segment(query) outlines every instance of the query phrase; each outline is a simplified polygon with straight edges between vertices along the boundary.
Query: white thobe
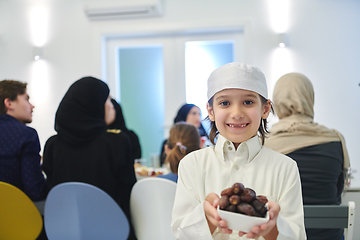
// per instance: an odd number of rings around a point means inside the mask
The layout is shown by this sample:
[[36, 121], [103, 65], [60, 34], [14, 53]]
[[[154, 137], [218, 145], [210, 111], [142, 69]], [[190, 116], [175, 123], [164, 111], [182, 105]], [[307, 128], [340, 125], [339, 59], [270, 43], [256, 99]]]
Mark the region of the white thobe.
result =
[[179, 176], [172, 216], [172, 229], [176, 238], [183, 240], [187, 239], [192, 240], [199, 239], [203, 240], [220, 239], [248, 239], [244, 236], [239, 238], [237, 230], [230, 235], [221, 233], [218, 228], [211, 235], [204, 212], [203, 205], [205, 199], [208, 194], [213, 192], [220, 196], [221, 191], [237, 182], [244, 184], [244, 186], [255, 190], [257, 195], [264, 195], [270, 200], [278, 203], [281, 208], [277, 221], [277, 226], [279, 233], [277, 240], [301, 240], [306, 239], [304, 224], [301, 184], [297, 164], [290, 158], [261, 145], [258, 136], [241, 143], [236, 150], [232, 142], [219, 135], [216, 145], [190, 153], [181, 160], [178, 172]]

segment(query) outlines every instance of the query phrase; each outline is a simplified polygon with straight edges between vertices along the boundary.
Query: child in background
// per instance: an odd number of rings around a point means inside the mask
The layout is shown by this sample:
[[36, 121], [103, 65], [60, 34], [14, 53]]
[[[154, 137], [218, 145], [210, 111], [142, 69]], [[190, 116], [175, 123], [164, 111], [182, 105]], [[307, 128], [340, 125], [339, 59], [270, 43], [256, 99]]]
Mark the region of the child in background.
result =
[[[299, 240], [306, 239], [305, 235], [300, 178], [296, 162], [284, 155], [263, 146], [267, 127], [267, 118], [272, 109], [271, 102], [268, 98], [266, 79], [263, 73], [257, 68], [241, 63], [229, 63], [213, 71], [208, 80], [208, 100], [207, 107], [211, 126], [210, 139], [215, 145], [189, 154], [180, 162], [178, 174], [179, 178], [172, 215], [172, 228], [176, 239], [243, 239], [247, 238]], [[227, 223], [218, 216], [217, 208], [221, 191], [231, 186], [236, 182], [242, 183], [247, 187], [254, 189], [258, 195], [263, 195], [267, 197], [270, 218], [268, 222], [253, 228], [251, 232], [246, 233], [233, 231], [227, 227]]]
[[164, 175], [160, 175], [157, 177], [165, 178], [177, 182], [178, 176], [178, 168], [180, 161], [184, 156], [193, 151], [200, 149], [200, 137], [198, 129], [194, 126], [185, 122], [178, 122], [172, 127], [170, 131], [170, 135], [165, 146], [165, 152], [167, 156], [165, 162], [165, 163], [170, 165], [171, 173]]
[[[182, 105], [180, 109], [179, 109], [175, 118], [174, 119], [174, 124], [178, 123], [179, 122], [185, 122], [194, 125], [198, 130], [199, 131], [201, 140], [200, 147], [206, 146], [205, 144], [208, 140], [208, 136], [206, 131], [203, 125], [202, 126], [201, 115], [201, 111], [199, 107], [193, 104], [189, 104], [185, 103], [187, 104]], [[165, 146], [167, 144], [167, 140], [164, 140], [162, 144], [161, 150], [160, 153], [160, 165], [164, 165], [166, 157]]]

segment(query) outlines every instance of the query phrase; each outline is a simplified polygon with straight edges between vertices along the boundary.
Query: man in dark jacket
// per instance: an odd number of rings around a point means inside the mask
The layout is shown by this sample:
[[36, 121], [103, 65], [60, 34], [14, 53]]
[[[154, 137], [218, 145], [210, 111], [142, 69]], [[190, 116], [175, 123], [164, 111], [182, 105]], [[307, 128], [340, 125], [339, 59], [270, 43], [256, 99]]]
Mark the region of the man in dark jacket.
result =
[[0, 83], [0, 181], [6, 182], [15, 186], [23, 191], [31, 200], [36, 201], [42, 200], [46, 198], [46, 182], [40, 166], [40, 162], [41, 158], [39, 154], [40, 150], [40, 145], [38, 135], [35, 129], [24, 125], [32, 122], [32, 114], [34, 106], [29, 101], [29, 96], [26, 90], [27, 83], [11, 80], [2, 80]]

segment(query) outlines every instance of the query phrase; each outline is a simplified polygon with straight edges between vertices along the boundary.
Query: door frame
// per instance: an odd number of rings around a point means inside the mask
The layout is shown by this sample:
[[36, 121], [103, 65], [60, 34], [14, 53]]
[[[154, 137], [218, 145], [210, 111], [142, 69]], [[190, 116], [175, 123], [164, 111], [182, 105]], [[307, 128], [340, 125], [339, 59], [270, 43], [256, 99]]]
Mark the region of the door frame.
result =
[[234, 61], [241, 61], [249, 63], [251, 56], [249, 49], [245, 47], [250, 40], [250, 36], [249, 32], [245, 33], [244, 29], [250, 29], [246, 25], [239, 26], [212, 28], [203, 28], [167, 31], [142, 32], [138, 33], [127, 33], [103, 35], [102, 40], [101, 56], [102, 60], [102, 78], [108, 85], [110, 89], [110, 94], [120, 100], [119, 79], [118, 58], [117, 54], [120, 47], [145, 46], [157, 44], [161, 41], [172, 51], [163, 48], [164, 60], [164, 100], [165, 104], [164, 109], [164, 133], [166, 138], [173, 123], [173, 119], [178, 109], [186, 100], [185, 75], [185, 64], [184, 60], [185, 44], [186, 41], [198, 41], [227, 40], [234, 39]]

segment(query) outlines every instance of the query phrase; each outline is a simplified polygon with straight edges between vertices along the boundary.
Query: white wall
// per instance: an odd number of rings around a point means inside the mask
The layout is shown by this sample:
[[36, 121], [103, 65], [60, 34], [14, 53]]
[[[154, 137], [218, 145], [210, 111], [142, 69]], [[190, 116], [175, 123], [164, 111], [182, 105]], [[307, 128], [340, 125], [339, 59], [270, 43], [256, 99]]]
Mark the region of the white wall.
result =
[[[89, 22], [84, 13], [82, 0], [0, 0], [0, 79], [8, 78], [28, 81], [31, 100], [35, 104], [34, 120], [31, 126], [37, 129], [43, 146], [48, 137], [55, 133], [53, 128], [55, 111], [63, 95], [71, 83], [84, 75], [102, 76], [101, 63], [101, 37], [105, 34], [130, 34], [139, 32], [166, 31], [191, 28], [209, 28], [233, 26], [243, 26], [246, 39], [245, 46], [246, 50], [244, 59], [249, 63], [258, 66], [268, 78], [269, 88], [271, 92], [277, 78], [289, 71], [296, 71], [307, 75], [313, 83], [316, 92], [315, 113], [315, 121], [331, 128], [335, 128], [344, 134], [353, 168], [360, 171], [360, 151], [358, 140], [360, 133], [359, 121], [360, 117], [360, 43], [360, 1], [356, 0], [296, 0], [270, 1], [288, 3], [289, 8], [274, 15], [280, 16], [284, 13], [288, 13], [281, 22], [286, 24], [285, 29], [289, 37], [289, 47], [285, 53], [287, 57], [285, 63], [275, 59], [279, 52], [276, 43], [276, 37], [279, 30], [272, 22], [273, 11], [267, 0], [180, 0], [163, 0], [164, 15], [158, 18]], [[36, 43], [32, 36], [30, 12], [36, 6], [44, 7], [49, 14], [40, 24], [46, 23], [42, 43]], [[34, 44], [43, 45], [44, 60], [40, 68], [40, 73], [36, 73], [39, 64], [31, 59]], [[281, 10], [281, 5], [275, 8]], [[169, 118], [173, 118], [172, 112]]]

